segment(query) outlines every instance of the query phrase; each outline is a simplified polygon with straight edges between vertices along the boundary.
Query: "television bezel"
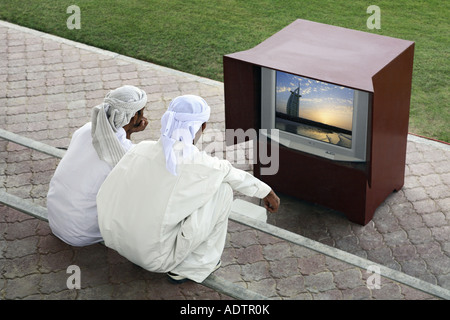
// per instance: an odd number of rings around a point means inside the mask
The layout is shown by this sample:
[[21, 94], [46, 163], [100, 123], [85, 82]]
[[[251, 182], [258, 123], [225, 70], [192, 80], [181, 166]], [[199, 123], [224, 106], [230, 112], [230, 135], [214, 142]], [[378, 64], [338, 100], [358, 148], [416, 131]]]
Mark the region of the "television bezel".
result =
[[[275, 128], [275, 110], [276, 88], [276, 74], [277, 70], [261, 67], [261, 125], [262, 133], [272, 140], [289, 148], [326, 158], [337, 161], [365, 162], [367, 158], [367, 154], [369, 123], [368, 121], [372, 102], [372, 93], [352, 88], [354, 91], [352, 129], [352, 147], [348, 148], [321, 141], [304, 136], [277, 129], [276, 134], [272, 133]], [[327, 81], [317, 79], [313, 79], [325, 82]], [[285, 72], [294, 75], [293, 73]], [[298, 75], [307, 78], [306, 76]]]

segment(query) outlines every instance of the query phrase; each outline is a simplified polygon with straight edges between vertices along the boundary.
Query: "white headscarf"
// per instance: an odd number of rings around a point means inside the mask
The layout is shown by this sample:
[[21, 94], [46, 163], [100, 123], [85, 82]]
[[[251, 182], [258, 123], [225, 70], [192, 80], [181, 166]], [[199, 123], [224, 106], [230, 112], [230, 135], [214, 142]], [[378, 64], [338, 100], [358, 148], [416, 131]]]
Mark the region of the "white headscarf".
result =
[[210, 108], [204, 99], [198, 96], [192, 95], [184, 95], [176, 98], [172, 101], [168, 109], [162, 117], [161, 124], [161, 136], [166, 162], [166, 167], [173, 175], [177, 175], [176, 170], [177, 159], [173, 147], [176, 141], [183, 141], [183, 158], [187, 158], [191, 154], [194, 147], [193, 141], [197, 132], [203, 124], [209, 120], [210, 112]]
[[125, 85], [109, 92], [105, 97], [103, 103], [93, 108], [92, 113], [92, 125], [91, 132], [93, 145], [100, 159], [105, 161], [114, 167], [125, 153], [125, 151], [116, 137], [115, 133], [120, 128], [128, 124], [133, 116], [144, 107], [147, 101], [147, 94], [142, 90], [133, 86]]

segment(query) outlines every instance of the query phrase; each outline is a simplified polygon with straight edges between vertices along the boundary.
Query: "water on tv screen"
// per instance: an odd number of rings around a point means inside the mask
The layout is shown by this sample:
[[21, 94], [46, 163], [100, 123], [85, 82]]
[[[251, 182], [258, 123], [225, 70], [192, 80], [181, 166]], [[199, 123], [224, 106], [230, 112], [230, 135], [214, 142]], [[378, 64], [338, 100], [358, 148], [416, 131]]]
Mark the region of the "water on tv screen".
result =
[[278, 129], [328, 143], [346, 148], [352, 148], [352, 127], [354, 90], [349, 88], [291, 74], [277, 71], [276, 76], [275, 127]]

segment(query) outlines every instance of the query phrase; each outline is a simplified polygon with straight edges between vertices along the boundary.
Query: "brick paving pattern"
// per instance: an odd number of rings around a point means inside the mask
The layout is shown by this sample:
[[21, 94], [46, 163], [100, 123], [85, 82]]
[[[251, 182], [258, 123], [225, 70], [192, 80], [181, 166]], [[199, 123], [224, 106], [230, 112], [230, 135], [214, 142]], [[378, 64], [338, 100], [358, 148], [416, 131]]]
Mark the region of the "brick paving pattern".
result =
[[[134, 142], [158, 138], [161, 117], [173, 97], [183, 94], [196, 94], [205, 98], [213, 110], [208, 128], [220, 131], [224, 129], [224, 110], [223, 85], [217, 82], [164, 68], [8, 24], [0, 22], [0, 128], [58, 147], [67, 147], [72, 133], [89, 120], [91, 108], [100, 103], [108, 91], [125, 84], [137, 85], [148, 93], [148, 102], [145, 114], [150, 121], [146, 131], [131, 136]], [[378, 209], [372, 222], [364, 227], [350, 223], [341, 214], [325, 208], [283, 196], [280, 213], [269, 216], [269, 222], [314, 240], [340, 249], [450, 290], [450, 148], [434, 146], [419, 139], [409, 139], [405, 185], [403, 189], [389, 197]], [[165, 275], [148, 272], [134, 265], [113, 251], [99, 244], [83, 248], [74, 248], [63, 243], [51, 234], [48, 224], [0, 204], [0, 299], [230, 299], [230, 297], [191, 281], [181, 285], [168, 284]], [[369, 289], [366, 281], [371, 274], [365, 270], [237, 223], [231, 220], [221, 268], [214, 274], [272, 299], [378, 299], [425, 300], [437, 297], [381, 276], [381, 289]], [[4, 140], [0, 140], [0, 189], [45, 207], [48, 184], [59, 160]], [[69, 290], [66, 281], [70, 275], [66, 272], [68, 265], [78, 265], [81, 271], [81, 290]], [[243, 169], [251, 170], [251, 165], [239, 164]]]
[[405, 185], [401, 190], [390, 195], [382, 205], [378, 208], [372, 221], [364, 227], [348, 223], [344, 217], [330, 210], [311, 205], [305, 205], [293, 199], [284, 199], [285, 206], [296, 206], [296, 213], [272, 215], [272, 223], [307, 237], [341, 249], [434, 284], [450, 290], [450, 148], [439, 149], [429, 144], [409, 140], [407, 148], [407, 157]]

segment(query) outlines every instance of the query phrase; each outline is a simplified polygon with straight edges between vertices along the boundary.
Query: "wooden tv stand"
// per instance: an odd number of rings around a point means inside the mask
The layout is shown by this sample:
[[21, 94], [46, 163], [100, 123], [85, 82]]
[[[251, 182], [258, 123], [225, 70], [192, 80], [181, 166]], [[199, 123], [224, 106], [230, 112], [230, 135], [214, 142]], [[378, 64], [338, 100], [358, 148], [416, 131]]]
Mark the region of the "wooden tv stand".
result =
[[371, 220], [377, 207], [394, 191], [402, 188], [404, 179], [414, 48], [414, 42], [358, 31], [302, 20], [297, 20], [288, 26], [252, 49], [227, 55], [223, 59], [224, 69], [225, 123], [227, 129], [261, 129], [261, 67], [268, 68], [369, 92], [373, 95], [369, 112], [369, 126], [366, 163], [355, 163], [334, 161], [284, 147], [279, 145], [279, 171], [274, 175], [260, 175], [261, 165], [258, 160], [254, 167], [254, 175], [267, 183], [276, 191], [302, 199], [323, 205], [342, 212], [353, 222], [364, 225]]

